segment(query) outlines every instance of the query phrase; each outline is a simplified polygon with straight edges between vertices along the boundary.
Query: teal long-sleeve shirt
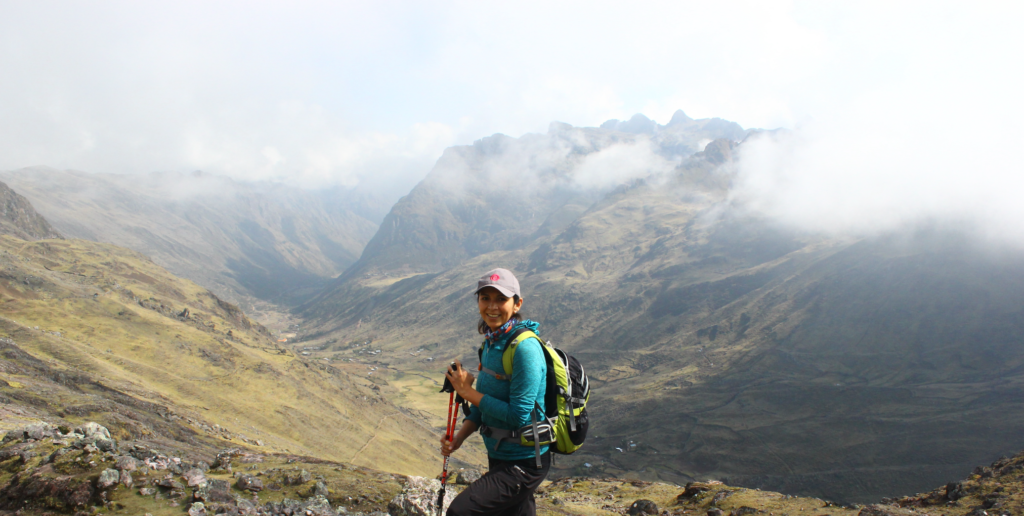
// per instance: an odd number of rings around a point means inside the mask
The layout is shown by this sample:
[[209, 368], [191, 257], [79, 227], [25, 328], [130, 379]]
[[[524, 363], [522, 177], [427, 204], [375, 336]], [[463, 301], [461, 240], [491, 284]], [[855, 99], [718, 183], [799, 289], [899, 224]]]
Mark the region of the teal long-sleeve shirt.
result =
[[[484, 395], [479, 406], [473, 406], [467, 418], [478, 425], [482, 423], [494, 428], [513, 430], [520, 428], [532, 422], [531, 411], [537, 403], [540, 407], [539, 418], [543, 418], [545, 409], [544, 397], [546, 385], [547, 367], [543, 349], [537, 338], [528, 338], [520, 343], [515, 351], [511, 381], [499, 380], [491, 375], [481, 372], [476, 381], [476, 390]], [[493, 341], [485, 341], [481, 361], [484, 367], [499, 373], [503, 373], [502, 355], [510, 341], [509, 337], [520, 329], [526, 329], [538, 334], [539, 323], [526, 320], [519, 323], [509, 332]], [[483, 440], [489, 456], [501, 460], [520, 460], [534, 457], [535, 448], [505, 441], [499, 445], [497, 440], [484, 436]], [[548, 445], [543, 445], [540, 450], [542, 454], [548, 451]]]

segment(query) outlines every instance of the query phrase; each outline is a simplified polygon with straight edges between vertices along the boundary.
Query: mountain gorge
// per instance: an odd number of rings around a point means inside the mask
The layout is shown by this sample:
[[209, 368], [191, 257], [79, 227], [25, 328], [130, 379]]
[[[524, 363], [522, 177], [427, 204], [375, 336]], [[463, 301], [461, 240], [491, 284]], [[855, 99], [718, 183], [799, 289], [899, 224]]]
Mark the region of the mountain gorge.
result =
[[298, 304], [320, 289], [323, 284], [355, 262], [378, 225], [369, 219], [379, 216], [375, 199], [339, 189], [308, 191], [271, 183], [245, 183], [201, 173], [189, 174], [170, 173], [142, 175], [93, 174], [37, 167], [1, 173], [0, 178], [31, 201], [38, 211], [67, 237], [111, 243], [141, 252], [179, 276], [186, 277], [251, 310], [261, 301], [281, 305]]
[[1013, 251], [995, 251], [958, 230], [930, 226], [867, 238], [846, 238], [795, 231], [756, 214], [731, 195], [747, 132], [724, 122], [694, 121], [682, 114], [664, 127], [639, 118], [586, 129], [553, 124], [548, 133], [515, 139], [498, 135], [448, 150], [425, 180], [391, 210], [357, 263], [301, 310], [314, 324], [303, 338], [325, 346], [324, 353], [350, 353], [370, 341], [392, 369], [436, 374], [435, 361], [457, 358], [475, 364], [475, 305], [468, 291], [478, 274], [498, 265], [515, 271], [524, 287], [526, 315], [541, 322], [542, 334], [584, 361], [594, 383], [592, 436], [582, 452], [558, 463], [561, 474], [626, 475], [680, 483], [706, 477], [725, 478], [743, 485], [859, 502], [919, 490], [964, 476], [975, 464], [1021, 448], [1020, 390], [1024, 355], [1016, 344], [1024, 333], [1023, 256]]

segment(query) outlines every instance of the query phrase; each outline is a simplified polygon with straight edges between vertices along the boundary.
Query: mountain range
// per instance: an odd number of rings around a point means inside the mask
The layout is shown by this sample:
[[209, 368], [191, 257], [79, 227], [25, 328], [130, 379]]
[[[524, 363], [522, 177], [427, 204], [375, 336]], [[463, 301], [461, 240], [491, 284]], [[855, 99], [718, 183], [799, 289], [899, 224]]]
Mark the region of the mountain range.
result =
[[[384, 215], [375, 201], [338, 190], [319, 192], [198, 175], [111, 176], [31, 168], [0, 174], [53, 224], [53, 230], [26, 221], [6, 245], [9, 250], [65, 256], [58, 272], [41, 258], [9, 262], [13, 270], [7, 307], [19, 347], [33, 328], [53, 313], [76, 322], [75, 342], [90, 342], [84, 332], [108, 319], [85, 319], [55, 299], [73, 298], [71, 286], [34, 291], [30, 309], [22, 277], [55, 278], [86, 262], [110, 285], [93, 292], [130, 307], [153, 297], [172, 307], [162, 320], [144, 310], [153, 335], [111, 330], [110, 357], [80, 345], [72, 367], [100, 377], [110, 373], [150, 395], [187, 390], [181, 380], [151, 383], [108, 366], [83, 368], [97, 360], [164, 361], [185, 357], [219, 374], [200, 349], [247, 365], [220, 382], [256, 382], [237, 389], [260, 392], [260, 403], [224, 396], [225, 383], [197, 397], [173, 398], [174, 404], [225, 422], [236, 416], [227, 406], [254, 407], [298, 399], [307, 381], [317, 386], [316, 402], [296, 406], [298, 421], [313, 421], [320, 403], [344, 392], [335, 405], [360, 442], [407, 446], [402, 454], [372, 455], [382, 468], [398, 472], [402, 460], [426, 467], [446, 399], [436, 393], [443, 364], [455, 357], [475, 366], [477, 315], [470, 288], [481, 273], [497, 266], [513, 269], [524, 288], [526, 316], [541, 322], [541, 335], [581, 359], [593, 383], [591, 436], [580, 453], [557, 460], [555, 476], [619, 477], [677, 483], [715, 478], [750, 487], [856, 502], [918, 492], [967, 475], [975, 465], [1024, 448], [1022, 433], [1024, 255], [981, 242], [957, 228], [921, 225], [867, 238], [817, 234], [780, 225], [733, 196], [746, 143], [762, 134], [721, 119], [693, 120], [680, 110], [663, 126], [642, 115], [589, 128], [553, 122], [546, 133], [515, 138], [498, 134], [446, 150], [428, 175]], [[184, 323], [174, 315], [187, 305], [277, 358], [272, 360], [217, 332], [214, 342], [175, 348], [154, 336]], [[296, 339], [284, 346], [250, 323], [227, 323], [226, 313], [251, 312], [261, 302], [290, 308], [304, 321]], [[274, 445], [330, 453], [324, 441], [286, 433], [287, 421], [250, 417], [247, 425], [277, 437]], [[387, 418], [398, 418], [421, 432], [375, 436]], [[58, 231], [65, 237], [113, 243], [146, 255], [83, 240], [19, 242]], [[163, 287], [147, 296], [115, 294], [117, 284], [135, 293], [157, 288], [132, 275], [141, 272]], [[264, 361], [287, 376], [267, 383], [256, 379]], [[25, 351], [59, 360], [53, 349], [28, 339]], [[110, 310], [116, 328], [130, 328], [135, 320]], [[331, 435], [338, 420], [318, 422], [316, 435]], [[213, 395], [222, 408], [205, 405]]]
[[[582, 359], [594, 383], [592, 436], [582, 452], [558, 463], [561, 474], [622, 475], [680, 483], [710, 476], [744, 485], [844, 500], [866, 500], [916, 491], [962, 476], [976, 464], [1023, 446], [1020, 404], [1024, 355], [1018, 344], [1024, 329], [1024, 256], [996, 251], [951, 228], [923, 227], [867, 238], [847, 238], [796, 231], [757, 214], [731, 196], [747, 131], [718, 122], [687, 120], [682, 115], [677, 125], [653, 126], [640, 118], [583, 129], [554, 123], [547, 134], [511, 138], [499, 135], [447, 150], [430, 174], [391, 210], [355, 265], [300, 309], [311, 322], [304, 338], [327, 345], [324, 353], [345, 352], [355, 343], [370, 341], [388, 355], [391, 369], [431, 371], [434, 361], [458, 358], [475, 364], [475, 305], [469, 293], [477, 275], [496, 266], [515, 271], [524, 289], [526, 315], [540, 322], [542, 335]], [[603, 161], [619, 172], [616, 185], [602, 181]]]

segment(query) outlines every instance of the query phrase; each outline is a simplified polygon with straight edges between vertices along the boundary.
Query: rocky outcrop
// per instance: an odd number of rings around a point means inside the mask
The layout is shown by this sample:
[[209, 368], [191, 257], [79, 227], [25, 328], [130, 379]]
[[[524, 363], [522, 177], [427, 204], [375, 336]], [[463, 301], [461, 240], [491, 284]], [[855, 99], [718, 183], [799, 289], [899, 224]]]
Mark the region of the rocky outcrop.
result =
[[[433, 479], [426, 479], [422, 477], [412, 476], [408, 478], [405, 489], [388, 504], [388, 513], [392, 516], [433, 516], [438, 514], [436, 503], [441, 484], [439, 480]], [[447, 511], [448, 507], [458, 493], [452, 486], [447, 486], [444, 499], [442, 514]]]
[[0, 234], [7, 234], [25, 240], [32, 241], [46, 239], [63, 239], [62, 235], [53, 228], [46, 219], [36, 212], [31, 203], [24, 197], [15, 192], [4, 183], [0, 183]]

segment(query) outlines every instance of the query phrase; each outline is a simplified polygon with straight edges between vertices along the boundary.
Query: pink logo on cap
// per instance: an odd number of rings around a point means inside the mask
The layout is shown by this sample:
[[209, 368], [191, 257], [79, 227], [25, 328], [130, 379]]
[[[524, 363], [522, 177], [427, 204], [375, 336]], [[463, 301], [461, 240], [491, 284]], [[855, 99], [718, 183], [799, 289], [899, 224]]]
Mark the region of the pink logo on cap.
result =
[[490, 280], [493, 281], [498, 281], [500, 278], [500, 276], [496, 274], [494, 274], [490, 276]]

